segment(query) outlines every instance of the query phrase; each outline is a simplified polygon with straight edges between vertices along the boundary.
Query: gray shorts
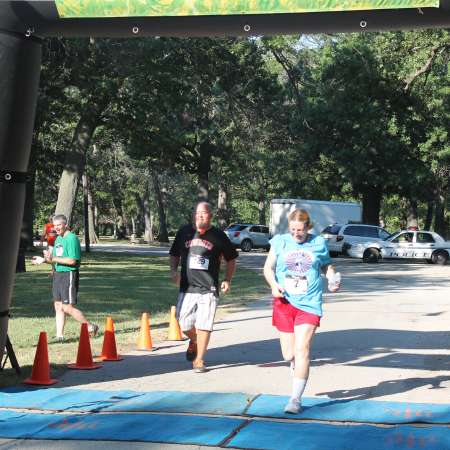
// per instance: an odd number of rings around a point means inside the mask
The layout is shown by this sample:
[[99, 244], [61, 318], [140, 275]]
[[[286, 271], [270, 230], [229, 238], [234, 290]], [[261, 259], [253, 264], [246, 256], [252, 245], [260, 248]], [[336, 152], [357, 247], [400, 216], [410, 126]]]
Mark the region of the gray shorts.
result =
[[53, 276], [53, 286], [52, 293], [54, 301], [60, 301], [65, 304], [75, 305], [77, 302], [78, 291], [79, 285], [79, 274], [78, 269], [77, 271], [59, 272], [54, 271]]
[[213, 327], [214, 319], [218, 301], [218, 297], [213, 293], [207, 293], [203, 294], [199, 293], [180, 293], [178, 297], [177, 308], [177, 317], [182, 331], [188, 331], [195, 327], [196, 328], [201, 330], [212, 331]]

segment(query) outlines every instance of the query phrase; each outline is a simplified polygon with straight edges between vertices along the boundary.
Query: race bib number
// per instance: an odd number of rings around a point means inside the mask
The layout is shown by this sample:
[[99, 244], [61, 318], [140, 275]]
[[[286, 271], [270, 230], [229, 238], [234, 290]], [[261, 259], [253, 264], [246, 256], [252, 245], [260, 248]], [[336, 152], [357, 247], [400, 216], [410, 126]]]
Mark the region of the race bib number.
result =
[[308, 285], [307, 280], [305, 277], [296, 277], [294, 278], [290, 277], [286, 277], [285, 280], [285, 286], [284, 286], [287, 292], [291, 295], [299, 295], [304, 294], [306, 293], [308, 289]]
[[199, 255], [191, 255], [189, 258], [189, 267], [190, 269], [199, 270], [208, 270], [209, 264], [209, 259]]
[[55, 256], [60, 257], [64, 256], [63, 255], [63, 247], [60, 245], [55, 248]]

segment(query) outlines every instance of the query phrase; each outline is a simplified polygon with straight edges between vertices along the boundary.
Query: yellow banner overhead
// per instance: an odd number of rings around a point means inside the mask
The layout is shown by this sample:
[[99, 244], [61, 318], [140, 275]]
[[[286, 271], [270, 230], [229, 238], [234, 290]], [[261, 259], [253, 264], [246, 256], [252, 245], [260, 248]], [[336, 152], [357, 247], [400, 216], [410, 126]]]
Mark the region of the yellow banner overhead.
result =
[[61, 18], [98, 18], [131, 17], [197, 16], [214, 15], [270, 14], [287, 13], [336, 12], [364, 10], [397, 9], [412, 8], [439, 7], [439, 0], [55, 0], [58, 12]]

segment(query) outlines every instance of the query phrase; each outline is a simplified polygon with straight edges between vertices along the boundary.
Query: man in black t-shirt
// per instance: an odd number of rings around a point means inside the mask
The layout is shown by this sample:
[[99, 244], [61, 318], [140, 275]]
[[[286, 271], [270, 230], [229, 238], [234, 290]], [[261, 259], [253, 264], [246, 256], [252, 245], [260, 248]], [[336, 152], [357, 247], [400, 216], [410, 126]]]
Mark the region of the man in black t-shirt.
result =
[[[186, 354], [186, 358], [193, 363], [193, 368], [197, 373], [205, 372], [204, 359], [213, 325], [219, 294], [219, 288], [224, 293], [229, 292], [231, 281], [236, 265], [237, 252], [224, 232], [211, 225], [212, 214], [210, 204], [201, 201], [196, 207], [194, 219], [194, 224], [185, 225], [179, 229], [170, 250], [170, 260], [171, 276], [174, 283], [180, 286], [177, 308], [177, 315], [182, 331], [189, 337], [190, 341]], [[219, 279], [220, 265], [222, 256], [226, 265], [224, 278], [219, 287]], [[181, 273], [177, 270], [181, 261]]]

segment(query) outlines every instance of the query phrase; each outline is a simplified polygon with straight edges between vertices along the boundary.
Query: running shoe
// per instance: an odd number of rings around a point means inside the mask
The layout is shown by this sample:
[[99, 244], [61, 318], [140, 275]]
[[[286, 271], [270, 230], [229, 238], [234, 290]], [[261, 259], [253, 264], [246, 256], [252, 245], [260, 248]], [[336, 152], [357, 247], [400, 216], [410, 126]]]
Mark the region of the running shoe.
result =
[[197, 343], [190, 340], [189, 343], [186, 353], [186, 359], [189, 361], [194, 361], [197, 355]]
[[193, 365], [193, 369], [195, 373], [204, 373], [208, 371], [208, 370], [204, 365], [203, 363], [196, 364], [194, 361]]
[[295, 399], [291, 398], [290, 398], [284, 409], [285, 414], [286, 413], [293, 414], [298, 414], [302, 410], [301, 406], [301, 402]]

